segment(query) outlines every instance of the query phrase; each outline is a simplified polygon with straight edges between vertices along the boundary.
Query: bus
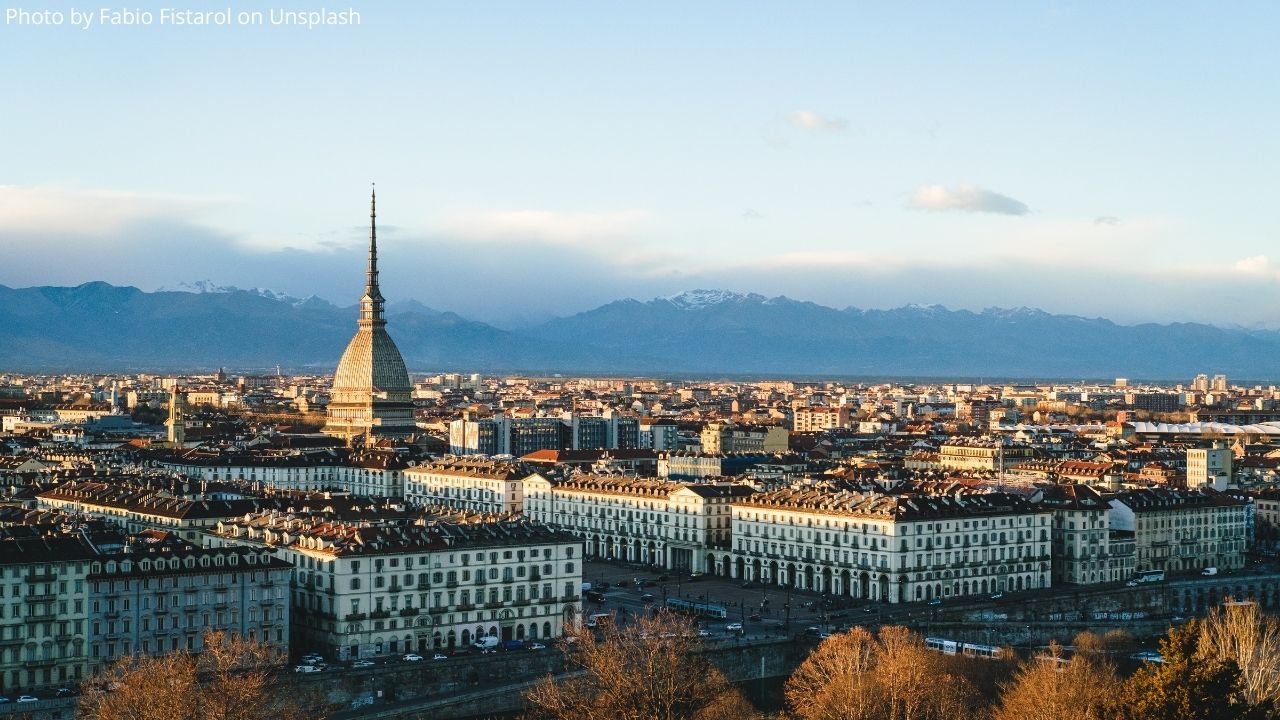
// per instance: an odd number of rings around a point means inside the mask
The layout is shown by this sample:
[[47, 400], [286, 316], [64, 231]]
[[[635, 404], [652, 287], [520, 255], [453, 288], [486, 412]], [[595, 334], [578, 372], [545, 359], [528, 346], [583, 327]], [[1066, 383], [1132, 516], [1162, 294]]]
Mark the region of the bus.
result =
[[726, 619], [728, 614], [727, 609], [722, 605], [698, 601], [687, 600], [680, 598], [667, 598], [664, 605], [668, 611], [677, 612], [713, 619]]
[[1165, 571], [1156, 570], [1154, 571], [1147, 571], [1135, 574], [1126, 584], [1130, 587], [1134, 587], [1146, 583], [1163, 582], [1165, 579]]

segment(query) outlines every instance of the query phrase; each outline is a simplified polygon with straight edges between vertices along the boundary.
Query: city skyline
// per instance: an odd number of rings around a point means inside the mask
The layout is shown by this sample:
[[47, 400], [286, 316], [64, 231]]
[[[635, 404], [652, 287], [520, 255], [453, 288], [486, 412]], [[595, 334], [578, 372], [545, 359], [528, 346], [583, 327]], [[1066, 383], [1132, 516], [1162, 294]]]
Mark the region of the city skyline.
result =
[[1275, 9], [1258, 3], [1227, 14], [1189, 6], [1094, 8], [1069, 4], [915, 9], [828, 4], [635, 8], [406, 5], [363, 8], [359, 26], [315, 28], [36, 27], [4, 24], [0, 56], [15, 72], [11, 92], [28, 109], [0, 120], [13, 143], [0, 182], [0, 283], [15, 287], [103, 280], [150, 290], [204, 280], [348, 303], [360, 286], [348, 270], [362, 253], [361, 190], [377, 180], [391, 221], [384, 229], [386, 293], [503, 326], [581, 311], [625, 296], [643, 300], [701, 286], [792, 297], [838, 307], [886, 308], [915, 303], [970, 309], [1027, 306], [1124, 322], [1185, 321], [1275, 328], [1279, 292], [1267, 202], [1277, 102], [1262, 92], [1275, 52], [1264, 32]]

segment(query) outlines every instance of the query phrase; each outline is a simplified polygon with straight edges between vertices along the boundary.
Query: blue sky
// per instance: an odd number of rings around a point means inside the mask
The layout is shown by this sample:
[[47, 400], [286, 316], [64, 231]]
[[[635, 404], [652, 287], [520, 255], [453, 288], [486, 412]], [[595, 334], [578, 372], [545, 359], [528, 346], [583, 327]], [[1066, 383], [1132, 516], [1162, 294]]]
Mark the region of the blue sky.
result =
[[[1262, 3], [826, 3], [372, 2], [354, 4], [362, 23], [351, 27], [0, 27], [5, 108], [0, 116], [0, 284], [72, 284], [99, 279], [150, 289], [201, 280], [353, 302], [359, 291], [369, 181], [378, 182], [385, 294], [504, 324], [574, 312], [623, 296], [646, 298], [699, 286], [778, 294], [840, 307], [940, 303], [953, 307], [1028, 306], [1130, 322], [1185, 320], [1280, 327], [1280, 255], [1273, 207], [1280, 165], [1280, 94], [1275, 91], [1277, 5]], [[73, 2], [22, 5], [69, 11]], [[273, 7], [241, 1], [235, 11]]]

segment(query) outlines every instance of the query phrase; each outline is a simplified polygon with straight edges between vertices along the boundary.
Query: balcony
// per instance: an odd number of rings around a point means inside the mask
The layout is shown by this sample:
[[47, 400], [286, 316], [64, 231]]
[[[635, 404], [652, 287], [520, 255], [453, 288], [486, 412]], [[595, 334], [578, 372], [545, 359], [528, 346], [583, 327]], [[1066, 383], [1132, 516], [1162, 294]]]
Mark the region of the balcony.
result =
[[30, 614], [23, 618], [24, 622], [30, 623], [45, 622], [51, 622], [57, 618], [57, 614], [52, 612], [46, 612], [48, 613]]
[[365, 613], [349, 613], [343, 619], [350, 622], [365, 620], [367, 616]]
[[30, 668], [51, 667], [57, 664], [57, 658], [45, 658], [41, 659], [26, 660], [23, 664], [25, 668]]
[[450, 580], [445, 583], [446, 588], [454, 588], [458, 587], [458, 581], [454, 580]]
[[384, 619], [390, 617], [390, 611], [384, 610], [376, 610], [369, 613], [369, 619]]
[[58, 595], [55, 593], [49, 593], [45, 594], [31, 594], [24, 596], [24, 600], [31, 603], [40, 602], [48, 602], [57, 599]]
[[459, 603], [456, 607], [457, 610], [462, 611], [469, 611], [475, 609], [476, 605], [472, 603]]
[[419, 609], [410, 607], [402, 609], [399, 614], [403, 617], [410, 617], [415, 616], [419, 614]]
[[577, 602], [581, 599], [578, 595], [570, 594], [562, 597], [561, 600], [563, 602]]
[[525, 606], [530, 605], [531, 601], [526, 598], [521, 598], [523, 599], [518, 599], [513, 602], [514, 605], [519, 606]]
[[428, 610], [429, 614], [436, 615], [444, 615], [447, 611], [447, 607], [440, 606], [442, 607], [433, 607]]
[[30, 574], [25, 576], [25, 581], [30, 583], [41, 582], [51, 582], [56, 580], [57, 576], [52, 573], [45, 573], [41, 574]]
[[504, 603], [499, 601], [497, 602], [487, 602], [484, 604], [484, 608], [489, 609], [495, 609], [503, 607]]

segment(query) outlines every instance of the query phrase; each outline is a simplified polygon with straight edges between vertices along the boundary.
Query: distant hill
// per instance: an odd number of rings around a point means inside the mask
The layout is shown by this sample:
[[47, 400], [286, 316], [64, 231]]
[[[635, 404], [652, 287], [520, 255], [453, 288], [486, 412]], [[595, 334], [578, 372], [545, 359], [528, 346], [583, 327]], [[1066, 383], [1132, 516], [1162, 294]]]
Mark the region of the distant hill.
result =
[[[445, 369], [490, 371], [905, 376], [1101, 377], [1188, 378], [1204, 371], [1258, 379], [1280, 375], [1280, 333], [1187, 324], [1121, 326], [1104, 319], [1051, 314], [1026, 308], [954, 311], [938, 306], [910, 306], [889, 310], [837, 309], [787, 298], [719, 291], [697, 290], [647, 301], [619, 300], [591, 310], [508, 332], [407, 300], [388, 303], [388, 328], [412, 370]], [[302, 300], [265, 291], [222, 288], [152, 292], [98, 282], [74, 287], [0, 288], [0, 369], [30, 370], [161, 369], [282, 366], [331, 372], [353, 331], [356, 307], [340, 307], [314, 297]]]

